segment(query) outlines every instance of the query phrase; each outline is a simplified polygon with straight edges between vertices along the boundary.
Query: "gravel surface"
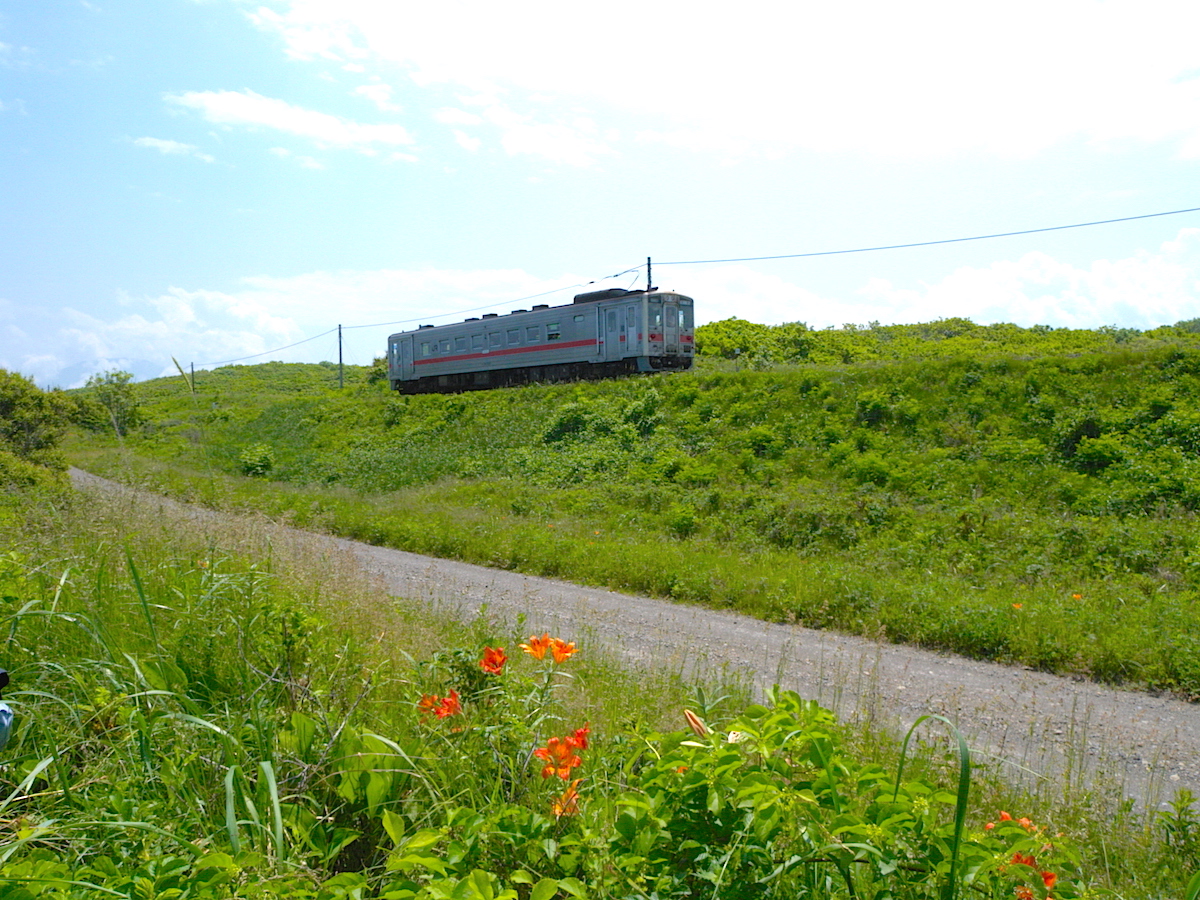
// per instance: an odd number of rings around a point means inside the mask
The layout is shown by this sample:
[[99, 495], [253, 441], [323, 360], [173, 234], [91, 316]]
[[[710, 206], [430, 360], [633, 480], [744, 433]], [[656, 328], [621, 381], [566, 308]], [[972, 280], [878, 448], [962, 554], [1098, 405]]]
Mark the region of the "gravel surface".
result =
[[[903, 731], [922, 715], [937, 713], [956, 723], [981, 762], [990, 761], [1013, 778], [1042, 778], [1077, 789], [1118, 790], [1142, 804], [1160, 805], [1182, 787], [1200, 796], [1200, 705], [1139, 692], [1118, 690], [1016, 667], [982, 662], [804, 628], [766, 623], [752, 618], [409, 553], [280, 527], [278, 540], [309, 542], [322, 553], [339, 546], [395, 597], [426, 601], [469, 618], [486, 606], [488, 616], [505, 622], [523, 613], [530, 633], [549, 631], [568, 640], [597, 641], [638, 667], [670, 664], [701, 675], [726, 669], [764, 689], [775, 682], [834, 710], [840, 715]], [[115, 486], [74, 469], [75, 483], [84, 490]], [[943, 739], [933, 728], [924, 736], [930, 741]]]

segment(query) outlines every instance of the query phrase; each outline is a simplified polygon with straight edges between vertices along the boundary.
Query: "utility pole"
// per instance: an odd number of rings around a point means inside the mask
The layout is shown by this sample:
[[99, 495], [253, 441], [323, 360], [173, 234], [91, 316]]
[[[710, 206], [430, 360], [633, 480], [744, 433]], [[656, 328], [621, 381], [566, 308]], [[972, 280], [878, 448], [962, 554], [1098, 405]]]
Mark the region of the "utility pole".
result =
[[343, 359], [342, 328], [342, 324], [338, 324], [338, 355], [339, 361], [338, 365], [339, 375], [339, 389], [344, 388]]
[[647, 286], [646, 288], [647, 292], [653, 290], [651, 271], [651, 257], [647, 256]]

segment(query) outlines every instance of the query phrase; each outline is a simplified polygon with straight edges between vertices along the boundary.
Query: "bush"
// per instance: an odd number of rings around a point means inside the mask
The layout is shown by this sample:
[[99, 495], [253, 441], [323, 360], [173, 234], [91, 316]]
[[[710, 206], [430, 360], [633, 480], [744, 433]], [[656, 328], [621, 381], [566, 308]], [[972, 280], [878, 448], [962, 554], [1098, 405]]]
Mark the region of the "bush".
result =
[[245, 448], [239, 455], [242, 473], [251, 477], [266, 477], [271, 471], [274, 465], [274, 452], [267, 444], [258, 443]]

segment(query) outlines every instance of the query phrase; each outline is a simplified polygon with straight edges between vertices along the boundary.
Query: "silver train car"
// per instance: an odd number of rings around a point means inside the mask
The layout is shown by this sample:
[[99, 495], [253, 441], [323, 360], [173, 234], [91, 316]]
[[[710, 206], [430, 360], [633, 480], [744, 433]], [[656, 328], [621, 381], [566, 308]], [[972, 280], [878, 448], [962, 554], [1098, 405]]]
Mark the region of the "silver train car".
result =
[[489, 314], [447, 326], [422, 325], [418, 329], [390, 335], [388, 342], [388, 375], [391, 388], [403, 393], [456, 392], [525, 383], [593, 379], [629, 373], [691, 369], [694, 358], [694, 326], [693, 299], [681, 294], [652, 288], [645, 290], [610, 289], [575, 295], [573, 303], [557, 306], [540, 305], [505, 315]]

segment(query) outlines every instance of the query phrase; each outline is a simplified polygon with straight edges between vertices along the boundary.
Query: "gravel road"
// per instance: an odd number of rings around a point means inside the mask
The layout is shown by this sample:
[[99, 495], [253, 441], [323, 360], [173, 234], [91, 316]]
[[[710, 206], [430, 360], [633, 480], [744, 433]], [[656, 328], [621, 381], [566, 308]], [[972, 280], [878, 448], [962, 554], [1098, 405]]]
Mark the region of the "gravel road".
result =
[[[426, 601], [469, 618], [486, 605], [488, 616], [505, 622], [523, 613], [530, 633], [546, 631], [581, 643], [598, 641], [634, 665], [649, 667], [667, 662], [689, 672], [732, 671], [762, 689], [776, 683], [822, 703], [844, 718], [864, 719], [902, 732], [923, 714], [940, 713], [955, 723], [982, 762], [990, 761], [1015, 778], [1045, 778], [1081, 789], [1118, 790], [1142, 804], [1158, 806], [1183, 787], [1200, 796], [1200, 705], [1016, 668], [793, 626], [771, 624], [743, 616], [440, 559], [280, 527], [277, 539], [298, 542], [325, 553], [338, 546], [395, 597]], [[71, 476], [82, 490], [116, 486], [74, 469]], [[146, 502], [166, 504], [161, 498], [147, 497]]]

